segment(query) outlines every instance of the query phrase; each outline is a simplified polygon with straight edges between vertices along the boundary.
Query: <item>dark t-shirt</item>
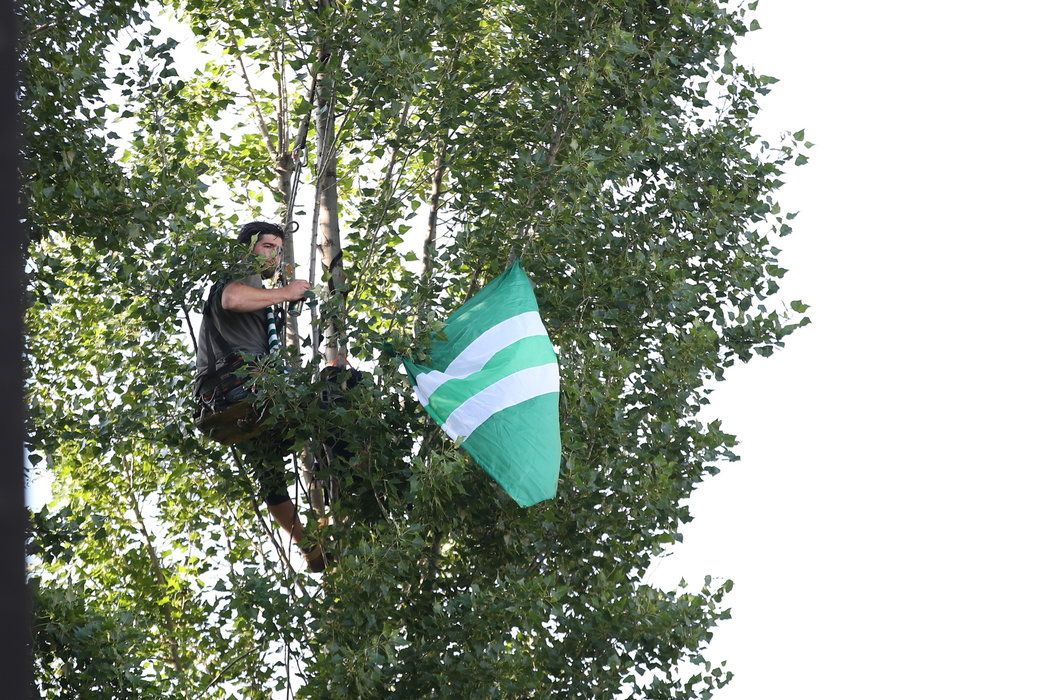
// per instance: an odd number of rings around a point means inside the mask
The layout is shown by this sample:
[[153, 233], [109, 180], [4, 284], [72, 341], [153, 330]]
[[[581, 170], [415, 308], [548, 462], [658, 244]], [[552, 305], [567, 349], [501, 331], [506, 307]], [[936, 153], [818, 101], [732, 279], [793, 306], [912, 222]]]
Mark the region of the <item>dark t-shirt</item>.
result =
[[[209, 293], [207, 307], [212, 322], [203, 321], [198, 334], [194, 391], [198, 389], [202, 378], [209, 368], [209, 348], [214, 354], [215, 361], [219, 361], [226, 355], [222, 342], [215, 338], [214, 333], [219, 332], [232, 350], [257, 355], [268, 354], [268, 340], [266, 326], [267, 313], [265, 308], [250, 312], [238, 312], [224, 309], [221, 302], [222, 294], [229, 280], [223, 280], [215, 283]], [[259, 273], [233, 281], [257, 288], [263, 288], [262, 278]], [[278, 332], [281, 332], [281, 319], [278, 313]]]

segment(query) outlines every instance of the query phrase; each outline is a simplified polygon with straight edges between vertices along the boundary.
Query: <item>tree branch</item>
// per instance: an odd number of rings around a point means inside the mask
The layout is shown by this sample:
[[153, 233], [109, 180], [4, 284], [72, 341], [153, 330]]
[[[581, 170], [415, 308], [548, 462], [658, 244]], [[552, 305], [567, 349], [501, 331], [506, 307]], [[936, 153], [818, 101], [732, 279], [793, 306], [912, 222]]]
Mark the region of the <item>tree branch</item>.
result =
[[[168, 587], [167, 577], [142, 514], [139, 502], [134, 487], [131, 463], [127, 464], [129, 484], [129, 500], [141, 534], [145, 541], [145, 546], [157, 584], [165, 591]], [[170, 601], [159, 606], [167, 624], [169, 633], [168, 638], [169, 651], [173, 665], [181, 675], [184, 671], [179, 645], [173, 635], [175, 628], [174, 620], [171, 614], [171, 605]]]
[[245, 651], [230, 660], [211, 680], [204, 689], [205, 692], [215, 685], [221, 678], [239, 662], [250, 654], [256, 652], [258, 649], [258, 645]]
[[428, 232], [424, 247], [424, 261], [423, 278], [424, 284], [428, 281], [432, 272], [433, 260], [436, 244], [438, 218], [445, 168], [445, 158], [447, 143], [447, 138], [442, 138], [439, 144], [433, 178], [433, 182], [428, 223]]
[[271, 130], [265, 119], [264, 115], [261, 109], [261, 105], [250, 81], [242, 55], [237, 52], [237, 60], [240, 66], [245, 83], [258, 119], [260, 129], [266, 140], [267, 145], [271, 154], [275, 161], [279, 160], [280, 156], [279, 150], [273, 140]]
[[189, 330], [189, 336], [190, 338], [195, 356], [198, 352], [198, 348], [196, 340], [196, 334], [191, 321], [187, 308], [183, 305], [182, 309], [187, 326]]

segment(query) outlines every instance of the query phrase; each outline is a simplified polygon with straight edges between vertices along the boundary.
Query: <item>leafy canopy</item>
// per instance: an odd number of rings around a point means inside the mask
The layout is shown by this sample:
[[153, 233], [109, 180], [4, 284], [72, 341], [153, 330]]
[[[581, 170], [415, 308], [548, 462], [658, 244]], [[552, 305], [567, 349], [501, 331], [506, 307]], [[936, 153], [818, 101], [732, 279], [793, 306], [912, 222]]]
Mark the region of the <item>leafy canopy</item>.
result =
[[[209, 59], [195, 71], [175, 64], [179, 45], [158, 7], [123, 1], [22, 3], [25, 195], [31, 231], [28, 342], [31, 459], [55, 474], [56, 501], [33, 517], [31, 574], [37, 593], [35, 652], [40, 692], [47, 697], [268, 697], [295, 684], [303, 697], [611, 697], [623, 692], [654, 698], [707, 697], [732, 676], [703, 656], [732, 584], [708, 582], [698, 593], [658, 591], [642, 582], [645, 570], [690, 518], [684, 499], [731, 454], [734, 439], [706, 414], [707, 396], [729, 365], [770, 353], [805, 320], [801, 301], [786, 309], [770, 301], [783, 274], [774, 243], [791, 229], [774, 196], [790, 161], [803, 162], [802, 131], [770, 144], [751, 131], [759, 99], [775, 81], [737, 63], [731, 48], [750, 29], [749, 8], [713, 1], [334, 2], [185, 0], [166, 9], [192, 29]], [[338, 552], [341, 562], [321, 580], [296, 573], [254, 498], [250, 474], [226, 451], [191, 430], [192, 333], [208, 280], [239, 263], [226, 232], [251, 217], [280, 218], [283, 191], [275, 168], [304, 116], [314, 125], [323, 111], [337, 127], [330, 153], [309, 148], [303, 181], [313, 183], [322, 160], [336, 165], [345, 280], [333, 285], [302, 328], [304, 352], [287, 358], [294, 371], [259, 381], [274, 415], [294, 416], [299, 447], [339, 435], [355, 454], [333, 465], [332, 526], [312, 533]], [[398, 368], [398, 353], [421, 357], [443, 318], [516, 255], [523, 256], [561, 362], [564, 460], [557, 500], [521, 510], [425, 419]], [[353, 363], [370, 370], [345, 407], [323, 408], [314, 384], [321, 333], [331, 320], [346, 335]], [[300, 273], [325, 282], [330, 272], [302, 259]], [[315, 203], [299, 199], [295, 218], [308, 223]], [[422, 269], [411, 241], [429, 233]]]

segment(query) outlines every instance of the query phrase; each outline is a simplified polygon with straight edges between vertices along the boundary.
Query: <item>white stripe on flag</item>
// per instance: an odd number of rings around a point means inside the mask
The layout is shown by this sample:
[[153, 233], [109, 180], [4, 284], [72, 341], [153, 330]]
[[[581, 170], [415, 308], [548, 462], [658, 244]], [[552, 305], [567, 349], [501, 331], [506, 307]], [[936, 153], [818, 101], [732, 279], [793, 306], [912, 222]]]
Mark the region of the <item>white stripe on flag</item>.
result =
[[559, 381], [558, 364], [555, 362], [518, 371], [492, 384], [470, 398], [454, 410], [441, 426], [454, 441], [460, 437], [467, 438], [479, 426], [497, 412], [541, 395], [559, 391]]
[[538, 311], [530, 311], [509, 318], [493, 326], [480, 335], [458, 354], [443, 372], [435, 370], [417, 375], [415, 379], [417, 397], [424, 407], [428, 405], [429, 397], [442, 385], [449, 380], [466, 377], [481, 369], [495, 354], [523, 338], [547, 335]]

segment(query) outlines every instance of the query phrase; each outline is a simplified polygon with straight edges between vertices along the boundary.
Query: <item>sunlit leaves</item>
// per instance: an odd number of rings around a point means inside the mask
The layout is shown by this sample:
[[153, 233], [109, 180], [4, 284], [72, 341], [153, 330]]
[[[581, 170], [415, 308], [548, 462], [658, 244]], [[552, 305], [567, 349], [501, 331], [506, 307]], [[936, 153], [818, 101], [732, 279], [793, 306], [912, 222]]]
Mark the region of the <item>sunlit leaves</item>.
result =
[[[30, 447], [56, 474], [56, 505], [34, 521], [34, 574], [42, 583], [38, 664], [55, 672], [44, 693], [92, 693], [105, 682], [132, 697], [267, 697], [293, 677], [304, 697], [613, 697], [627, 688], [655, 697], [704, 697], [730, 677], [703, 655], [732, 585], [708, 583], [691, 595], [653, 590], [641, 580], [653, 556], [675, 541], [691, 490], [733, 456], [735, 440], [707, 410], [708, 395], [730, 365], [773, 353], [806, 318], [803, 301], [779, 302], [778, 240], [792, 230], [775, 197], [786, 169], [805, 160], [805, 132], [762, 140], [750, 125], [773, 80], [739, 63], [732, 46], [755, 23], [740, 7], [713, 2], [337, 3], [320, 15], [311, 2], [184, 0], [176, 8], [210, 53], [195, 72], [175, 64], [173, 38], [135, 4], [105, 3], [85, 14], [56, 3], [24, 8], [29, 26], [64, 23], [32, 36], [21, 98], [27, 110], [26, 199], [31, 228], [29, 340]], [[345, 456], [335, 462], [334, 525], [322, 535], [341, 560], [321, 583], [286, 573], [252, 506], [253, 480], [229, 455], [191, 430], [192, 343], [186, 331], [209, 280], [246, 267], [224, 234], [236, 219], [275, 215], [275, 151], [312, 111], [307, 99], [322, 40], [335, 56], [322, 71], [331, 88], [338, 136], [333, 154], [309, 153], [303, 177], [315, 178], [320, 158], [337, 164], [346, 280], [320, 296], [318, 329], [338, 319], [355, 364], [370, 371], [342, 404], [322, 404], [315, 375], [318, 358], [292, 358], [288, 375], [275, 365], [254, 380], [274, 422], [287, 421], [297, 445], [341, 438]], [[397, 354], [426, 355], [426, 338], [466, 296], [502, 270], [510, 254], [522, 255], [561, 359], [564, 460], [558, 500], [520, 510], [424, 417], [400, 373]], [[413, 249], [421, 221], [433, 221], [436, 240], [423, 278]], [[107, 83], [122, 94], [119, 106], [98, 103]], [[107, 82], [100, 56], [112, 44], [116, 58]], [[122, 653], [92, 657], [89, 649], [105, 642]], [[684, 660], [695, 675], [669, 673]], [[118, 137], [121, 119], [136, 126]], [[298, 201], [308, 221], [313, 203]]]

